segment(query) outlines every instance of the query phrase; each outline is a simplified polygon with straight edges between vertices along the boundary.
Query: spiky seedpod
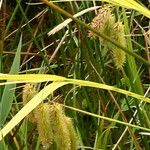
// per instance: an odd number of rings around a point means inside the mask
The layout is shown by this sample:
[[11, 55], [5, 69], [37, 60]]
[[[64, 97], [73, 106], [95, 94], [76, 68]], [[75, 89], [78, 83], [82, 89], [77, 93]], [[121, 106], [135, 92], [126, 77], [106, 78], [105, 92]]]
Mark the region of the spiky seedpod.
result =
[[[110, 7], [106, 6], [104, 7], [98, 11], [98, 13], [94, 18], [91, 23], [90, 26], [98, 31], [100, 31], [100, 32], [109, 36], [111, 32], [112, 27], [115, 21], [115, 19], [111, 12], [111, 11]], [[94, 38], [96, 37], [94, 33], [91, 31], [89, 31], [89, 37]], [[99, 37], [102, 43], [102, 45], [104, 45], [106, 41], [100, 37]]]
[[37, 126], [39, 137], [40, 140], [44, 148], [44, 149], [48, 149], [51, 145], [53, 142], [53, 133], [52, 128], [53, 128], [51, 123], [53, 123], [51, 122], [56, 120], [54, 119], [55, 120], [51, 120], [50, 115], [50, 108], [48, 103], [45, 103], [41, 104], [36, 108], [34, 112], [36, 120]]
[[[32, 84], [25, 84], [23, 90], [22, 98], [23, 102], [24, 105], [28, 103], [34, 96], [37, 92], [36, 93], [35, 86]], [[35, 122], [35, 118], [33, 112], [31, 112], [28, 116], [29, 121], [33, 123]]]
[[[126, 47], [125, 35], [124, 31], [124, 27], [122, 23], [120, 22], [115, 23], [115, 18], [111, 11], [111, 9], [107, 6], [101, 9], [100, 8], [98, 15], [93, 19], [91, 23], [91, 27], [102, 33], [106, 35], [115, 41], [119, 43], [123, 46]], [[125, 52], [120, 49], [109, 42], [100, 37], [99, 38], [100, 40], [102, 45], [108, 49], [111, 50], [112, 54], [112, 57], [115, 64], [115, 67], [118, 69], [122, 69], [123, 65], [125, 62]], [[89, 37], [94, 38], [96, 37], [94, 33], [90, 31], [89, 33]]]
[[25, 84], [23, 89], [22, 100], [23, 98], [23, 103], [24, 105], [30, 101], [36, 93], [36, 92], [35, 88], [33, 84]]
[[36, 108], [34, 112], [36, 120], [37, 126], [38, 131], [40, 140], [42, 144], [45, 149], [52, 148], [53, 146], [53, 144], [54, 140], [60, 150], [77, 150], [78, 146], [78, 139], [71, 119], [67, 117], [66, 116], [63, 109], [62, 105], [57, 103], [54, 103], [50, 105], [49, 103], [45, 103], [41, 104]]
[[73, 125], [72, 119], [68, 117], [65, 117], [66, 121], [66, 124], [69, 131], [71, 143], [71, 150], [77, 150], [78, 148], [79, 143], [77, 135], [75, 129]]
[[66, 117], [63, 110], [62, 105], [58, 104], [54, 104], [50, 106], [50, 115], [52, 123], [54, 135], [54, 139], [58, 146], [61, 150], [71, 150], [71, 145], [70, 134], [66, 124]]
[[[125, 52], [119, 48], [111, 44], [110, 43], [110, 48], [112, 52], [112, 56], [116, 67], [117, 69], [121, 69], [123, 66], [125, 62], [126, 56]], [[126, 47], [126, 42], [125, 38], [124, 27], [122, 23], [120, 22], [118, 22], [114, 24], [114, 27], [112, 31], [112, 36], [113, 40], [119, 43], [120, 43], [121, 46]]]

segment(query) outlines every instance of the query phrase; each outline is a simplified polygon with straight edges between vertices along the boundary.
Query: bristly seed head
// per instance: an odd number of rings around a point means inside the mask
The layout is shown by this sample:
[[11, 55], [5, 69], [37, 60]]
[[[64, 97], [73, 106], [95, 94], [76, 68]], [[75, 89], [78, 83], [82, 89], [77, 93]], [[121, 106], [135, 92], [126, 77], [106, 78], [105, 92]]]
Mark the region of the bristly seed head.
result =
[[36, 93], [36, 92], [35, 88], [33, 84], [25, 84], [23, 90], [23, 96], [22, 94], [23, 103], [24, 105], [30, 101]]
[[[34, 97], [37, 92], [34, 85], [32, 84], [25, 84], [23, 90], [22, 98], [23, 104], [24, 105], [25, 105]], [[27, 116], [27, 117], [30, 122], [35, 123], [35, 119], [33, 111]]]
[[[111, 13], [111, 9], [108, 7], [103, 7], [103, 8], [99, 10], [97, 15], [95, 16], [90, 25], [90, 26], [98, 31], [103, 32], [101, 33], [105, 32], [110, 33], [110, 32], [106, 30], [109, 29], [108, 25], [109, 27], [112, 23], [110, 22], [114, 22], [114, 18], [112, 14]], [[95, 34], [91, 31], [90, 30], [88, 36], [92, 38], [96, 38]]]
[[[90, 26], [98, 31], [99, 31], [105, 35], [106, 35], [115, 41], [119, 43], [120, 43], [121, 46], [126, 47], [126, 42], [125, 38], [124, 27], [122, 23], [120, 22], [116, 22], [115, 24], [115, 18], [111, 11], [112, 10], [108, 7], [103, 7], [105, 8], [100, 9], [97, 16], [95, 17], [94, 18], [91, 23]], [[123, 65], [124, 65], [126, 56], [125, 57], [125, 52], [123, 51], [119, 48], [115, 46], [109, 42], [100, 37], [99, 37], [101, 44], [109, 50], [111, 50], [112, 56], [112, 58], [114, 62], [116, 68], [118, 69], [122, 69]], [[96, 38], [95, 34], [93, 32], [89, 31], [88, 35], [92, 38]]]
[[65, 117], [66, 122], [65, 120], [68, 129], [69, 131], [71, 143], [71, 148], [69, 149], [73, 150], [77, 150], [78, 149], [79, 141], [79, 140], [76, 133], [73, 123], [72, 119], [68, 117]]
[[36, 118], [37, 126], [39, 137], [44, 149], [48, 149], [51, 145], [53, 142], [53, 131], [52, 127], [53, 129], [51, 122], [52, 124], [52, 121], [50, 117], [50, 108], [48, 103], [42, 103], [44, 104], [40, 104], [35, 110], [34, 113]]
[[[124, 27], [122, 23], [120, 22], [116, 22], [114, 25], [114, 27], [112, 31], [113, 33], [112, 38], [117, 42], [124, 47], [126, 47], [126, 42], [125, 38]], [[112, 45], [110, 49], [111, 49], [114, 62], [117, 69], [121, 69], [123, 66], [125, 62], [126, 56], [125, 52], [119, 48], [111, 44]]]
[[78, 140], [76, 132], [71, 119], [65, 115], [65, 113], [61, 104], [55, 103], [49, 104], [51, 103], [42, 103], [34, 110], [34, 114], [36, 121], [39, 137], [39, 138], [44, 149], [54, 148], [53, 147], [55, 141], [55, 143], [59, 149], [64, 150], [77, 150], [78, 148]]
[[61, 148], [63, 150], [71, 150], [71, 145], [70, 134], [68, 129], [66, 125], [66, 121], [65, 117], [66, 117], [63, 110], [62, 105], [58, 104], [54, 104], [50, 106], [50, 115], [52, 122], [53, 129], [54, 135], [54, 139], [60, 149]]

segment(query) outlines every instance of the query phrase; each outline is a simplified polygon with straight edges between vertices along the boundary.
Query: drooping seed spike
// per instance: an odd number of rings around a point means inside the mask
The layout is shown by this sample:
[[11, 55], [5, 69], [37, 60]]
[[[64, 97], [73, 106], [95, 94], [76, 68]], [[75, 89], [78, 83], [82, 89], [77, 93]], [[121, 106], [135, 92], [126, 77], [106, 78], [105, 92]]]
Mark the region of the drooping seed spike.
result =
[[[24, 105], [26, 105], [34, 96], [37, 92], [34, 85], [32, 84], [25, 84], [23, 90], [22, 98], [23, 104]], [[27, 117], [30, 122], [35, 123], [35, 119], [33, 111], [27, 116]]]
[[61, 104], [52, 104], [50, 107], [50, 112], [51, 110], [50, 114], [52, 122], [54, 135], [54, 139], [58, 146], [61, 150], [71, 150], [71, 145], [70, 134], [66, 124], [67, 124], [66, 121], [66, 117], [65, 115]]
[[[120, 22], [116, 22], [114, 25], [112, 38], [117, 42], [120, 43], [121, 46], [126, 47], [126, 42], [125, 38], [124, 27], [122, 23]], [[123, 66], [125, 62], [126, 56], [125, 52], [123, 51], [119, 48], [115, 46], [112, 46], [111, 48], [112, 52], [112, 56], [116, 67], [117, 69], [121, 69]]]
[[39, 137], [40, 140], [42, 144], [44, 149], [48, 149], [51, 145], [53, 142], [53, 137], [54, 139], [53, 132], [52, 121], [53, 121], [55, 120], [51, 120], [50, 115], [50, 108], [48, 103], [42, 103], [44, 104], [40, 104], [35, 110], [34, 113], [36, 118], [37, 126]]
[[72, 119], [68, 117], [66, 117], [66, 124], [69, 131], [71, 142], [71, 150], [77, 150], [79, 145], [79, 141], [74, 127]]

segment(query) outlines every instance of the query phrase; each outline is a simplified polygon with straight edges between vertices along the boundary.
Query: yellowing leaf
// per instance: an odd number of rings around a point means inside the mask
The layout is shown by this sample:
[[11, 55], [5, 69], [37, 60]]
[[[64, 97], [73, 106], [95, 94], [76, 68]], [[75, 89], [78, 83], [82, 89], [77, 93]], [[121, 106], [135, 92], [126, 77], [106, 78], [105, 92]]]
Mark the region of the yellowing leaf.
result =
[[50, 84], [45, 87], [37, 94], [19, 111], [8, 123], [0, 132], [0, 140], [2, 140], [2, 138], [6, 136], [18, 123], [24, 118], [35, 108], [49, 95], [55, 91], [55, 90], [64, 85], [68, 83], [66, 82], [54, 82]]

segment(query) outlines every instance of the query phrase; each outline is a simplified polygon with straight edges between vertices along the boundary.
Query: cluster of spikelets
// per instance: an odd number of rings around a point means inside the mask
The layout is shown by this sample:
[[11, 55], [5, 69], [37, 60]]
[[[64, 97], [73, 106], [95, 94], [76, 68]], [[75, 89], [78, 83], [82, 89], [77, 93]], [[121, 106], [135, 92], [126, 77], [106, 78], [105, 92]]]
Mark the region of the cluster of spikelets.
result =
[[[94, 18], [90, 24], [91, 27], [102, 33], [106, 35], [115, 41], [119, 43], [123, 46], [126, 47], [126, 42], [125, 38], [124, 27], [122, 23], [123, 22], [115, 22], [115, 17], [112, 13], [112, 11], [110, 7], [109, 6], [105, 6], [99, 10], [97, 15]], [[116, 68], [121, 70], [125, 62], [125, 52], [120, 49], [109, 42], [100, 37], [101, 44], [106, 47], [110, 50], [111, 50], [113, 60]], [[91, 31], [89, 31], [89, 37], [94, 38], [96, 38], [96, 35]]]
[[[37, 128], [40, 140], [42, 145], [43, 145], [44, 149], [52, 148], [54, 143], [55, 142], [60, 150], [77, 150], [78, 148], [78, 140], [77, 135], [75, 129], [73, 125], [72, 119], [66, 116], [63, 109], [62, 105], [57, 103], [49, 104], [51, 103], [43, 103], [41, 104], [29, 114], [28, 118], [30, 122], [35, 123], [37, 124]], [[33, 95], [34, 97], [36, 91], [33, 85], [31, 84], [27, 84], [24, 86], [23, 93], [23, 103], [25, 104], [33, 98]]]

